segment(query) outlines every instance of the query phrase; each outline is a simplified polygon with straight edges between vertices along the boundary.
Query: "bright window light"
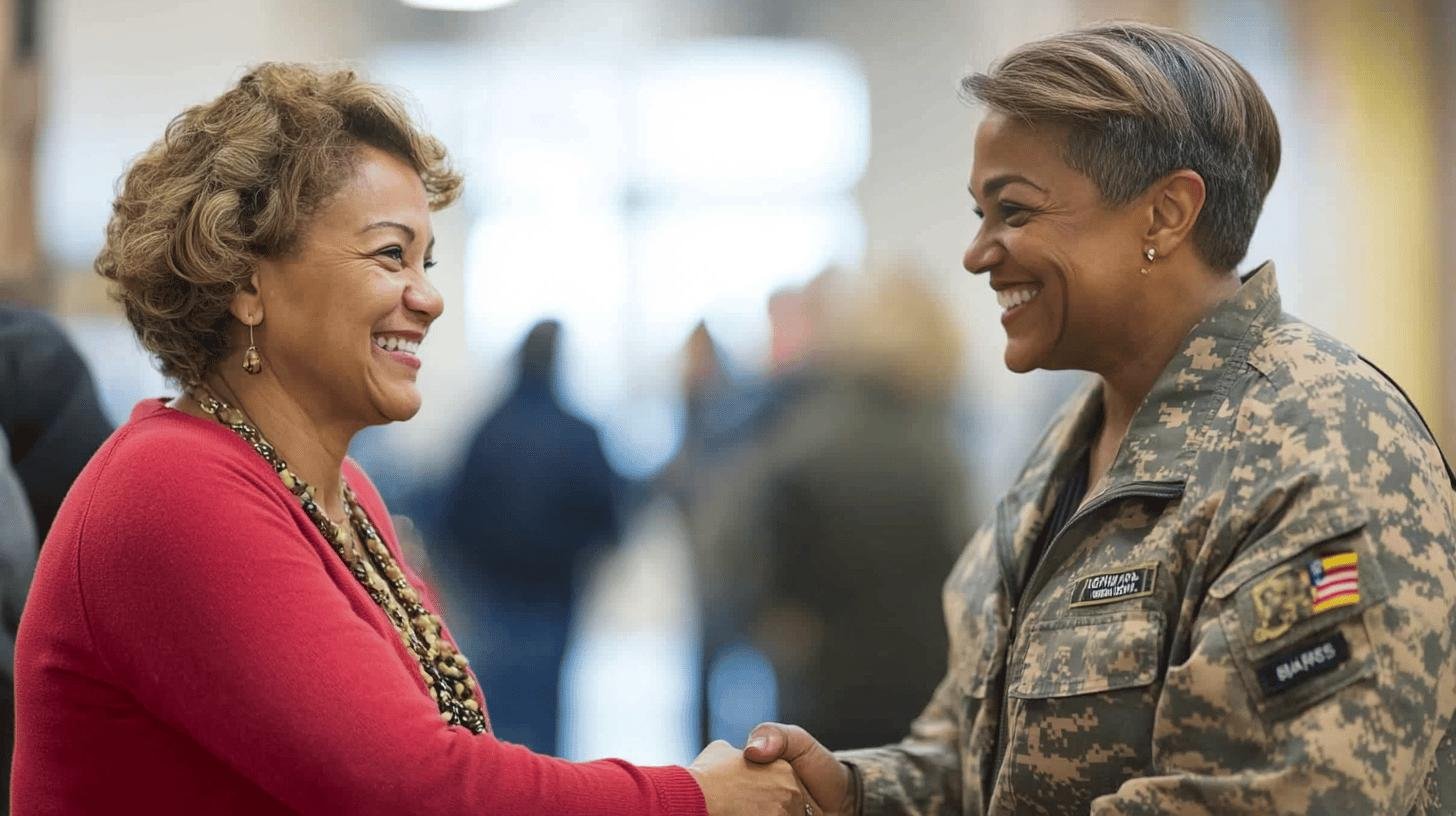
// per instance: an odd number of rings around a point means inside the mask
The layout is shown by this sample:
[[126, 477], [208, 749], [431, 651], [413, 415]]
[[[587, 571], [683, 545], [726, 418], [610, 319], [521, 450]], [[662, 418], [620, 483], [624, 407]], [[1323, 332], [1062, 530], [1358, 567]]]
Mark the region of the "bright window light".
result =
[[768, 335], [767, 299], [777, 288], [803, 284], [830, 265], [854, 263], [862, 253], [863, 224], [854, 205], [839, 198], [823, 200], [714, 204], [681, 207], [664, 204], [646, 209], [635, 222], [632, 258], [639, 292], [634, 307], [653, 347], [670, 347], [681, 342], [698, 320], [705, 318], [720, 345], [737, 360], [756, 360]]
[[736, 197], [837, 193], [851, 189], [863, 173], [869, 150], [868, 91], [860, 68], [840, 50], [809, 42], [740, 39], [689, 44], [668, 50], [644, 67], [635, 105], [637, 171], [645, 185], [678, 193]]
[[563, 384], [570, 402], [593, 417], [609, 417], [620, 395], [627, 365], [624, 315], [636, 291], [627, 275], [627, 232], [619, 214], [611, 210], [562, 210], [547, 211], [502, 211], [482, 217], [472, 230], [466, 250], [467, 276], [466, 286], [467, 332], [471, 348], [488, 361], [507, 361], [533, 323], [542, 317], [556, 317], [564, 323]]
[[466, 254], [466, 321], [473, 356], [499, 373], [533, 320], [552, 314], [565, 323], [563, 394], [571, 406], [599, 424], [611, 463], [630, 477], [648, 477], [674, 453], [681, 433], [679, 352], [694, 323], [704, 319], [733, 364], [752, 371], [767, 355], [766, 298], [779, 287], [802, 284], [830, 265], [856, 266], [864, 253], [864, 226], [853, 196], [869, 151], [868, 89], [858, 64], [838, 49], [812, 42], [736, 39], [684, 43], [646, 56], [596, 55], [534, 47], [474, 53], [395, 48], [375, 59], [375, 76], [410, 89], [466, 173], [466, 204], [474, 220]]
[[466, 190], [472, 202], [484, 208], [570, 205], [617, 208], [629, 181], [623, 157], [630, 134], [622, 118], [631, 79], [624, 68], [557, 58], [492, 60], [465, 94], [472, 111], [466, 122], [466, 168], [472, 179]]
[[404, 5], [422, 9], [456, 11], [480, 11], [493, 9], [512, 4], [517, 0], [400, 0]]

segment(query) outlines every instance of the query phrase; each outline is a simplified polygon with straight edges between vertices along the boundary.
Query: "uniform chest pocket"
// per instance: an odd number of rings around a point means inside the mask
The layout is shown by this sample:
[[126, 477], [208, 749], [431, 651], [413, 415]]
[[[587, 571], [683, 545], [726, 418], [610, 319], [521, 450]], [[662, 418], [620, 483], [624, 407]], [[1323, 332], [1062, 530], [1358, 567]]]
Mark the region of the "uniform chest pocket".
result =
[[1150, 767], [1153, 720], [1165, 628], [1161, 611], [1131, 609], [1034, 623], [1018, 639], [1013, 680], [1007, 685], [1006, 731], [1007, 751], [997, 783], [997, 800], [1007, 813], [1087, 814], [1093, 798], [1114, 791], [1126, 780]]
[[1008, 686], [1008, 695], [1022, 699], [1039, 699], [1099, 693], [1150, 685], [1158, 678], [1165, 626], [1163, 613], [1155, 610], [1125, 610], [1099, 614], [1036, 622], [1026, 630], [1020, 643], [1015, 678]]

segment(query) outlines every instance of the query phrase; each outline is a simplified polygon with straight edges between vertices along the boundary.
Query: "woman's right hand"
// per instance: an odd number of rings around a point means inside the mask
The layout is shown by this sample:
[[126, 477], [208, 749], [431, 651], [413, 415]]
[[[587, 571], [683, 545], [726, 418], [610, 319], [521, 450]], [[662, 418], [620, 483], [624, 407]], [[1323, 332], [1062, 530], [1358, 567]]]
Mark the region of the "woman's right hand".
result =
[[823, 813], [802, 790], [790, 764], [782, 760], [765, 764], [758, 764], [745, 759], [742, 752], [720, 739], [708, 745], [688, 768], [702, 790], [709, 816], [803, 816]]

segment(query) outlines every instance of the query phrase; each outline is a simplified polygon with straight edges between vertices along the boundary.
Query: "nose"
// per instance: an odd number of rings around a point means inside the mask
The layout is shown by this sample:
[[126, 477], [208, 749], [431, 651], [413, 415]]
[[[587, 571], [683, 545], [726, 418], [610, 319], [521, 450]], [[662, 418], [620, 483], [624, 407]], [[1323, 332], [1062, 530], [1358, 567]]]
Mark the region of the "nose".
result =
[[976, 274], [987, 272], [1004, 259], [1005, 249], [993, 236], [989, 234], [984, 222], [978, 230], [971, 243], [967, 248], [963, 257], [963, 267], [969, 272]]
[[404, 305], [411, 311], [422, 317], [427, 325], [439, 317], [443, 313], [444, 305], [443, 297], [427, 276], [419, 272], [415, 278], [406, 288], [403, 298]]

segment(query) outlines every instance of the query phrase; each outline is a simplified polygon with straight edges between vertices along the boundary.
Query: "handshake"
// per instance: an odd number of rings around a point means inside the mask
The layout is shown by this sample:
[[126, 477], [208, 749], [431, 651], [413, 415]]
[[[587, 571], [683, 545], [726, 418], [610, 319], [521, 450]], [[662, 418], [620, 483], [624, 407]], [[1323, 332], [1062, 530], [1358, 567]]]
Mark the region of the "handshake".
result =
[[713, 816], [852, 816], [858, 812], [858, 796], [853, 772], [804, 730], [796, 726], [767, 723], [757, 726], [750, 734], [746, 747], [741, 752], [722, 740], [707, 746], [688, 769], [702, 789], [708, 813]]

